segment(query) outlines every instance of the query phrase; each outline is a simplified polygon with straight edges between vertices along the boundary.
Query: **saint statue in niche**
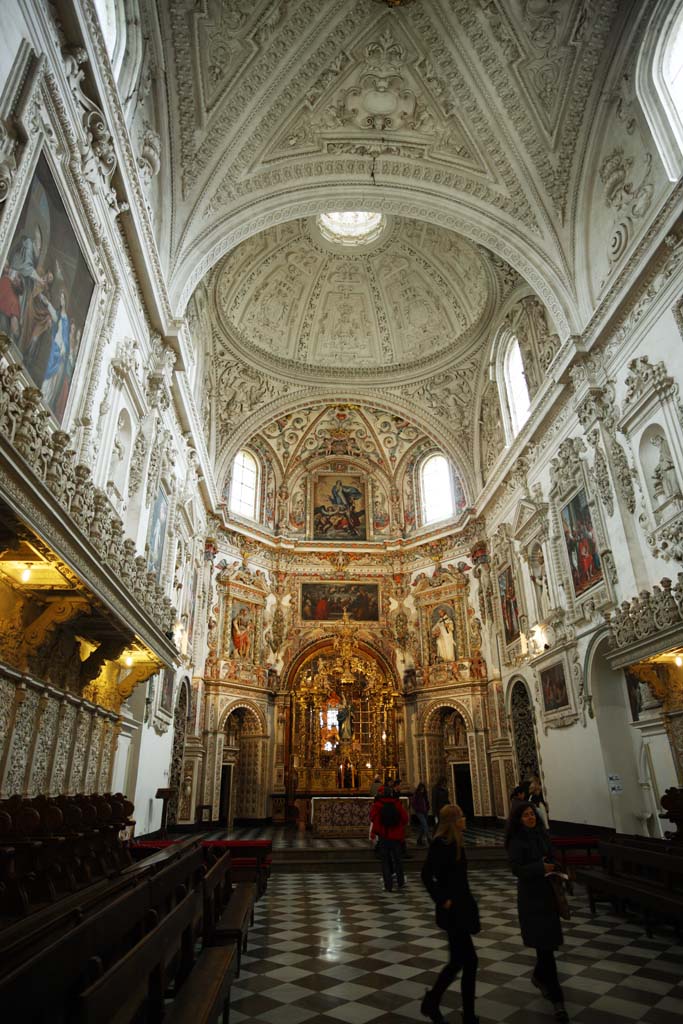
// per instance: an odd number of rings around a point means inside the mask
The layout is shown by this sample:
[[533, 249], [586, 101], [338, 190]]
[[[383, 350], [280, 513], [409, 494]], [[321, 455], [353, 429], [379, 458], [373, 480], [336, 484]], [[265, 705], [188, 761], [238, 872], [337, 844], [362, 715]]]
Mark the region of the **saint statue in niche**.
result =
[[452, 618], [443, 607], [437, 611], [437, 619], [432, 628], [432, 635], [436, 641], [437, 656], [439, 660], [445, 662], [454, 661], [456, 656], [455, 648], [454, 629], [454, 623]]
[[345, 702], [338, 708], [337, 715], [337, 721], [339, 732], [340, 741], [348, 741], [352, 739], [353, 735], [353, 730], [355, 710], [354, 706], [352, 702], [347, 703]]
[[651, 443], [659, 450], [659, 459], [652, 473], [654, 495], [662, 502], [680, 494], [675, 467], [667, 440], [662, 434], [658, 434], [651, 439]]

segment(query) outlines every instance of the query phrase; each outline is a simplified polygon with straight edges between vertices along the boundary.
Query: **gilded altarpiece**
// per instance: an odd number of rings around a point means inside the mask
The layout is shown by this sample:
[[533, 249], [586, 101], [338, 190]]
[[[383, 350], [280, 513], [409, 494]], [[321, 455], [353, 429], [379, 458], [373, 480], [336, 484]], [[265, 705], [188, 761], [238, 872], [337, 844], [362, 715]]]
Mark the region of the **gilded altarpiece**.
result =
[[394, 673], [365, 638], [359, 637], [359, 627], [344, 614], [343, 621], [330, 636], [307, 649], [292, 667], [288, 677], [289, 703], [281, 708], [282, 723], [285, 728], [285, 774], [290, 801], [298, 794], [334, 793], [343, 796], [367, 793], [375, 773], [395, 778], [399, 764], [399, 709], [402, 699]]

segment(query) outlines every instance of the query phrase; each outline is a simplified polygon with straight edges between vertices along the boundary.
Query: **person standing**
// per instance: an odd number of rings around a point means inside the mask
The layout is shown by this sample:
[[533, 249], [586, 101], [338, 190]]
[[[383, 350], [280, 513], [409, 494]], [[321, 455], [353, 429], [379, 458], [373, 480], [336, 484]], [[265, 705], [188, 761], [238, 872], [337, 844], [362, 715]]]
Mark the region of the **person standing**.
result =
[[416, 788], [411, 800], [411, 809], [417, 820], [418, 824], [418, 832], [417, 845], [423, 845], [430, 840], [430, 833], [428, 821], [429, 801], [425, 784], [421, 781]]
[[510, 866], [518, 881], [518, 912], [522, 939], [525, 945], [536, 950], [536, 962], [531, 978], [532, 984], [552, 1003], [556, 1020], [562, 1022], [569, 1020], [564, 1004], [564, 999], [558, 976], [554, 953], [563, 943], [562, 927], [553, 889], [546, 877], [558, 869], [553, 860], [549, 838], [538, 817], [535, 808], [528, 802], [522, 803], [511, 812], [508, 822], [505, 843]]
[[476, 977], [478, 960], [472, 937], [480, 931], [479, 909], [469, 887], [463, 837], [467, 821], [458, 805], [446, 804], [440, 810], [440, 820], [421, 873], [422, 880], [435, 904], [437, 926], [446, 931], [449, 948], [449, 959], [432, 988], [427, 990], [421, 1004], [421, 1013], [436, 1024], [446, 1024], [439, 1005], [446, 990], [461, 971], [461, 985], [463, 1024], [478, 1024], [479, 1019], [475, 1014]]
[[398, 890], [406, 885], [402, 857], [402, 845], [405, 839], [405, 829], [409, 819], [408, 813], [396, 795], [391, 784], [387, 782], [371, 807], [371, 822], [370, 839], [377, 837], [382, 869], [384, 888], [387, 892], [393, 890], [393, 877], [395, 874]]
[[431, 801], [432, 811], [436, 823], [438, 823], [441, 808], [449, 803], [449, 796], [445, 776], [440, 776], [432, 788], [432, 797]]
[[547, 831], [549, 828], [549, 810], [547, 802], [544, 797], [540, 780], [539, 775], [533, 775], [529, 789], [529, 801], [533, 806], [541, 823]]
[[382, 785], [382, 780], [380, 775], [376, 774], [371, 785], [370, 790], [370, 795], [374, 798], [376, 798]]

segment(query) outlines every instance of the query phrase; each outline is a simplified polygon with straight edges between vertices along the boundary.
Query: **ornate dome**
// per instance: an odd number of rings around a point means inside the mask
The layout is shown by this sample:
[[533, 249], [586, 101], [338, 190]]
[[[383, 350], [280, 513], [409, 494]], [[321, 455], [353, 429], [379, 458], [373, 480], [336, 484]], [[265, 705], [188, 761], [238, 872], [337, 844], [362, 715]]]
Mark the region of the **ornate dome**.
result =
[[378, 217], [371, 232], [360, 233], [356, 245], [349, 234], [336, 234], [324, 217], [293, 221], [267, 230], [238, 245], [220, 264], [214, 276], [216, 309], [226, 335], [239, 345], [288, 362], [292, 367], [341, 371], [351, 369], [390, 370], [422, 363], [446, 352], [463, 355], [477, 342], [497, 297], [496, 275], [489, 254], [453, 232], [409, 219]]

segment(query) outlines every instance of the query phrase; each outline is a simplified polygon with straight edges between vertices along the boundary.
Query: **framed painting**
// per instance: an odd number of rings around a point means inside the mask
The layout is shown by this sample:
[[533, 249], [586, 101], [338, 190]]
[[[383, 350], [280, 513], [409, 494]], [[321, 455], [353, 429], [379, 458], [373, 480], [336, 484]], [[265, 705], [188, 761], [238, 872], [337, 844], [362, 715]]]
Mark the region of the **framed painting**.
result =
[[582, 487], [561, 510], [561, 518], [564, 537], [575, 595], [578, 597], [603, 580], [603, 575], [596, 533], [589, 506], [586, 491]]
[[560, 661], [540, 671], [541, 690], [545, 714], [549, 714], [566, 709], [571, 707], [570, 699], [566, 680], [564, 662]]
[[367, 540], [366, 508], [366, 494], [364, 477], [357, 474], [320, 474], [314, 482], [313, 507], [313, 540], [351, 540]]
[[324, 583], [301, 583], [301, 617], [303, 621], [340, 621], [345, 610], [350, 618], [355, 621], [379, 622], [379, 584], [367, 584], [343, 582], [326, 582]]
[[431, 615], [431, 634], [437, 660], [443, 662], [452, 662], [456, 660], [455, 621], [453, 610], [450, 606], [441, 604], [433, 609]]
[[168, 715], [172, 717], [173, 710], [174, 671], [170, 669], [165, 669], [161, 676], [160, 685], [159, 709]]
[[11, 339], [27, 372], [42, 393], [43, 399], [61, 425], [63, 419], [95, 286], [94, 279], [85, 260], [46, 158], [41, 154], [37, 162], [0, 277], [0, 327]]
[[148, 539], [148, 566], [150, 570], [155, 572], [157, 581], [160, 579], [168, 514], [168, 503], [166, 495], [162, 487], [159, 487], [151, 512]]
[[254, 632], [253, 607], [241, 601], [233, 600], [231, 611], [230, 634], [230, 656], [243, 661], [251, 660]]
[[520, 637], [519, 611], [512, 568], [509, 564], [498, 576], [498, 582], [502, 617], [503, 621], [505, 640], [506, 645], [513, 643]]

